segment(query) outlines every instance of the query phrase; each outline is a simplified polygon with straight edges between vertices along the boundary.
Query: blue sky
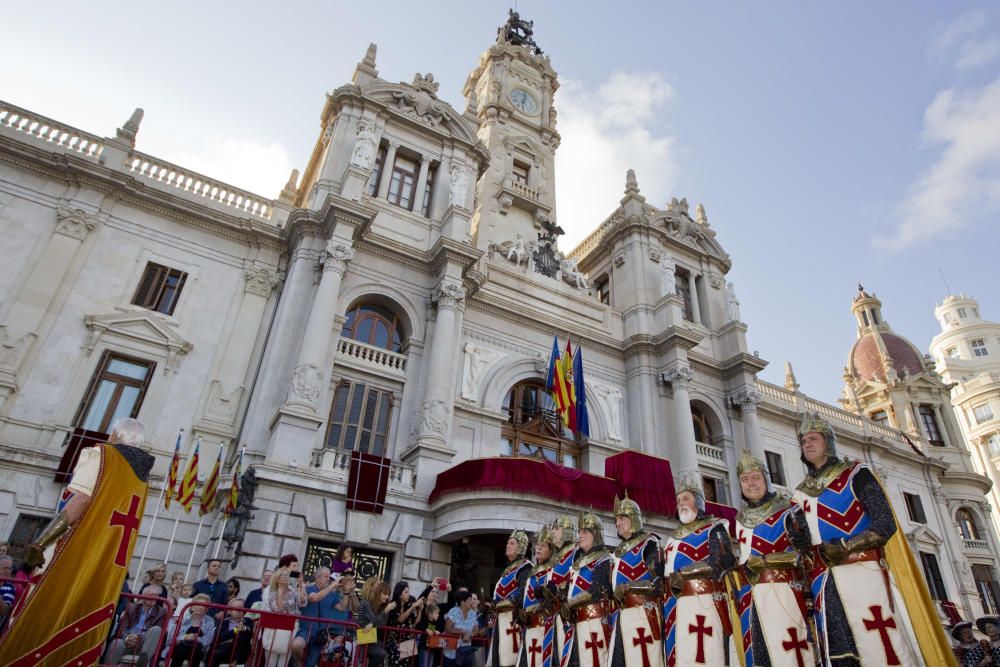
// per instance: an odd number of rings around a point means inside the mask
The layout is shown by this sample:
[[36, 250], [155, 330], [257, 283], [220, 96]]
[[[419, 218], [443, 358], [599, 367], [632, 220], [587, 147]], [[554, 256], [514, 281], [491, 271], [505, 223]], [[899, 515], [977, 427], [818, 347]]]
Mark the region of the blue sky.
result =
[[[711, 223], [735, 263], [729, 279], [735, 282], [752, 348], [772, 363], [762, 377], [781, 384], [783, 362], [791, 359], [803, 391], [826, 401], [836, 400], [855, 329], [849, 306], [859, 280], [883, 299], [885, 318], [924, 350], [938, 330], [932, 307], [947, 293], [938, 270], [942, 269], [951, 287], [979, 298], [985, 316], [1000, 321], [995, 277], [1000, 205], [1000, 9], [987, 2], [754, 2], [564, 3], [520, 0], [520, 13], [535, 21], [536, 39], [551, 59], [563, 85], [556, 102], [563, 141], [558, 158], [557, 205], [569, 248], [614, 209], [623, 189], [625, 168], [635, 167], [643, 195], [661, 207], [674, 195], [704, 203]], [[268, 196], [276, 196], [292, 167], [302, 168], [316, 138], [324, 93], [346, 82], [370, 41], [378, 44], [378, 68], [383, 79], [409, 81], [416, 70], [435, 74], [442, 98], [464, 109], [460, 93], [464, 79], [505, 18], [508, 2], [327, 2], [186, 2], [125, 6], [108, 1], [45, 3], [45, 11], [21, 12], [0, 23], [8, 64], [0, 72], [0, 98], [101, 135], [111, 135], [136, 105], [146, 108], [137, 148]]]

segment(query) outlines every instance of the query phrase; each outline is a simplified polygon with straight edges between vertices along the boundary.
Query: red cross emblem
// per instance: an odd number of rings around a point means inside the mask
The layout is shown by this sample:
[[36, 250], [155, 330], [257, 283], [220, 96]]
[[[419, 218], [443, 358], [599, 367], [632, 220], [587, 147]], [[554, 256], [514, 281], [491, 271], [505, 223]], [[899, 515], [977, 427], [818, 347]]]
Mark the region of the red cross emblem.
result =
[[122, 567], [127, 567], [128, 548], [131, 541], [132, 533], [138, 531], [140, 520], [139, 511], [140, 497], [136, 495], [132, 495], [128, 514], [117, 511], [114, 511], [109, 521], [109, 527], [122, 527], [122, 533], [117, 552], [114, 561], [115, 565]]
[[519, 631], [516, 625], [512, 623], [506, 630], [506, 634], [511, 636], [513, 645], [513, 652], [516, 654], [519, 650]]
[[895, 621], [891, 616], [887, 619], [882, 616], [883, 611], [881, 605], [873, 605], [868, 608], [872, 615], [872, 619], [863, 619], [863, 623], [865, 627], [869, 632], [874, 631], [878, 631], [886, 656], [886, 665], [902, 665], [898, 657], [894, 650], [888, 631], [889, 627], [895, 629], [897, 626]]
[[527, 649], [531, 656], [531, 667], [536, 667], [536, 655], [542, 652], [542, 647], [538, 643], [537, 637], [532, 637], [531, 646]]
[[650, 635], [646, 635], [646, 629], [640, 626], [637, 630], [638, 636], [632, 639], [632, 645], [640, 647], [642, 654], [643, 667], [650, 667], [650, 661], [647, 652], [647, 645], [651, 645], [655, 639]]
[[798, 638], [798, 628], [789, 626], [788, 631], [790, 639], [782, 642], [781, 646], [787, 652], [795, 651], [797, 667], [806, 667], [802, 656], [802, 652], [809, 650], [805, 638]]
[[591, 632], [591, 639], [585, 641], [584, 648], [586, 649], [590, 649], [592, 653], [592, 665], [595, 667], [599, 667], [601, 663], [599, 655], [599, 649], [603, 649], [605, 645], [604, 641], [599, 636], [597, 632]]
[[705, 664], [704, 640], [706, 636], [713, 636], [713, 627], [705, 625], [706, 616], [699, 614], [695, 616], [696, 620], [696, 624], [689, 624], [688, 631], [697, 634], [697, 650], [695, 662], [699, 664]]

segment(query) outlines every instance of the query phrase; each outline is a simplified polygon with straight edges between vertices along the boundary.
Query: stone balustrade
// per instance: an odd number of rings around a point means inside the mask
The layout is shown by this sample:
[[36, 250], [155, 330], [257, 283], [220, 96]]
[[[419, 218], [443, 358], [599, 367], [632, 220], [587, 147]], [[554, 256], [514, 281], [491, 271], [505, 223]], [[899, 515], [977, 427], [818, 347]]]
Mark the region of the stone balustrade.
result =
[[517, 181], [512, 181], [511, 186], [511, 190], [522, 197], [534, 201], [539, 201], [539, 193], [538, 189], [530, 187]]
[[965, 539], [963, 541], [965, 550], [978, 551], [988, 551], [988, 544], [985, 540], [973, 539]]
[[724, 463], [725, 461], [724, 449], [711, 445], [696, 441], [695, 446], [697, 455], [702, 458], [714, 463]]
[[355, 367], [385, 375], [391, 375], [401, 379], [405, 379], [406, 369], [406, 355], [393, 352], [386, 349], [346, 338], [341, 338], [338, 344], [337, 363]]
[[61, 149], [66, 152], [97, 161], [104, 149], [103, 139], [10, 104], [0, 101], [0, 131], [10, 132], [45, 144], [51, 149]]
[[1000, 383], [1000, 373], [986, 373], [967, 381], [959, 384], [953, 390], [956, 395], [960, 395], [980, 388], [986, 385], [996, 383]]
[[[350, 474], [351, 458], [351, 451], [341, 449], [327, 448], [317, 454], [314, 464], [319, 468], [331, 474], [334, 480], [343, 482], [346, 486]], [[394, 461], [390, 465], [388, 480], [388, 491], [412, 496], [415, 490], [417, 476], [415, 467]]]
[[580, 261], [594, 250], [600, 244], [608, 230], [612, 226], [613, 221], [609, 219], [603, 223], [592, 233], [582, 241], [565, 256]]
[[237, 212], [249, 214], [253, 218], [263, 221], [270, 220], [272, 211], [272, 201], [235, 187], [133, 150], [126, 163], [128, 170], [136, 176], [143, 177], [179, 194], [183, 194], [196, 199], [214, 202]]

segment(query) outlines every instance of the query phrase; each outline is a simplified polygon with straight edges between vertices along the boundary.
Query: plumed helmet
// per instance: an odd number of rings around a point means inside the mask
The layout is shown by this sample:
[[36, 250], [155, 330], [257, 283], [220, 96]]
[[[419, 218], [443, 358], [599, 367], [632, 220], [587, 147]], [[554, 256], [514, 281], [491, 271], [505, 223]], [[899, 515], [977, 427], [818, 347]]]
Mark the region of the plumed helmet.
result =
[[594, 545], [604, 545], [603, 532], [603, 525], [601, 519], [595, 513], [589, 512], [580, 514], [578, 522], [578, 528], [580, 532], [585, 530], [591, 532], [594, 537]]
[[554, 520], [552, 526], [553, 528], [558, 527], [562, 528], [563, 534], [562, 545], [570, 544], [575, 542], [575, 528], [572, 517], [568, 515], [561, 515]]
[[642, 531], [643, 527], [643, 520], [640, 506], [633, 500], [629, 498], [626, 490], [622, 499], [618, 499], [617, 494], [614, 501], [614, 517], [627, 516], [631, 521], [633, 533], [638, 533]]
[[675, 492], [677, 496], [686, 491], [692, 493], [695, 498], [697, 508], [700, 512], [704, 512], [706, 508], [704, 491], [700, 473], [695, 470], [682, 472], [675, 483]]
[[543, 525], [535, 537], [535, 544], [547, 543], [553, 552], [555, 547], [553, 540], [553, 528], [549, 525]]
[[515, 529], [507, 539], [514, 539], [518, 545], [517, 557], [524, 557], [527, 552], [529, 544], [529, 539], [527, 533], [520, 529]]
[[772, 491], [771, 478], [766, 463], [758, 457], [754, 456], [749, 449], [743, 449], [737, 465], [737, 475], [741, 476], [746, 473], [754, 471], [762, 472], [768, 493]]
[[[805, 413], [798, 427], [798, 438], [800, 445], [804, 436], [808, 433], [813, 432], [817, 432], [824, 436], [827, 456], [831, 458], [837, 458], [837, 448], [836, 435], [831, 424], [816, 413]], [[804, 461], [804, 457], [799, 457]]]

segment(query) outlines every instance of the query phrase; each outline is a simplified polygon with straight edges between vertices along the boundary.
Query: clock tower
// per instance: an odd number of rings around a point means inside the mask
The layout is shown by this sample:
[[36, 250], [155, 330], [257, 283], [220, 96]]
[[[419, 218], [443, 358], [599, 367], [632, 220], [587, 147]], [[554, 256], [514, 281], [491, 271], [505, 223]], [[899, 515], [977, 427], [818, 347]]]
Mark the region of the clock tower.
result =
[[478, 123], [478, 136], [485, 143], [491, 158], [487, 169], [479, 179], [472, 228], [476, 246], [485, 250], [489, 244], [521, 241], [526, 244], [535, 242], [539, 234], [548, 234], [555, 224], [554, 153], [559, 144], [553, 96], [558, 87], [557, 75], [533, 38], [533, 22], [523, 20], [516, 12], [510, 10], [507, 22], [498, 29], [497, 41], [482, 54], [476, 67], [470, 74], [462, 91], [469, 104], [465, 114]]

